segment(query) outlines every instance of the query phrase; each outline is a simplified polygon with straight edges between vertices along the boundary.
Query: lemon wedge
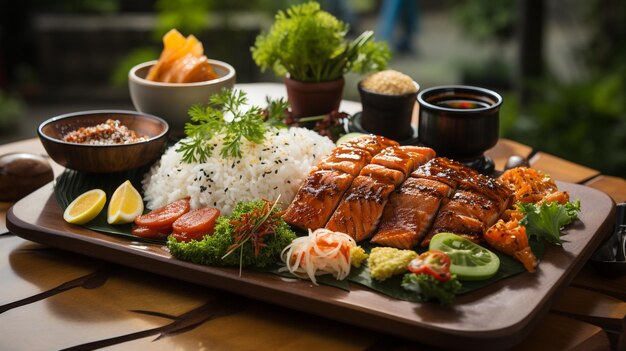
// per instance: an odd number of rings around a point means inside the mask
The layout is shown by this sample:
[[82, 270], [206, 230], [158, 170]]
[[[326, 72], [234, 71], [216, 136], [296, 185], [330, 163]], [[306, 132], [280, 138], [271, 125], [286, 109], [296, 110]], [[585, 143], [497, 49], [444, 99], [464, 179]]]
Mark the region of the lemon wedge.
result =
[[133, 186], [131, 182], [127, 180], [118, 187], [113, 194], [110, 201], [107, 213], [107, 222], [110, 224], [121, 224], [133, 222], [135, 218], [143, 213], [144, 207], [143, 200], [140, 194]]
[[63, 216], [64, 220], [69, 223], [82, 225], [94, 219], [101, 211], [103, 209], [106, 202], [106, 195], [104, 191], [99, 189], [93, 189], [82, 194], [72, 201], [65, 210]]

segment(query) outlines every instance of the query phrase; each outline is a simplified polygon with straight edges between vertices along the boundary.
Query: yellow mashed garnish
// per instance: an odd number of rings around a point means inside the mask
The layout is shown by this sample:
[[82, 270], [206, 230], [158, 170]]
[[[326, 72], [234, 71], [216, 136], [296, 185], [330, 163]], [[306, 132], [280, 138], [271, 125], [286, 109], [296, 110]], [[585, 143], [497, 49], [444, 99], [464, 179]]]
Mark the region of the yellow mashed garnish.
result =
[[364, 261], [368, 258], [368, 254], [367, 253], [366, 254], [364, 249], [359, 246], [355, 246], [350, 248], [350, 251], [351, 265], [357, 268], [359, 268], [363, 262]]
[[407, 266], [410, 261], [419, 255], [415, 251], [409, 250], [404, 250], [388, 247], [376, 247], [371, 250], [368, 260], [368, 264], [370, 272], [371, 278], [381, 281], [385, 280], [394, 275], [400, 274], [407, 271]]

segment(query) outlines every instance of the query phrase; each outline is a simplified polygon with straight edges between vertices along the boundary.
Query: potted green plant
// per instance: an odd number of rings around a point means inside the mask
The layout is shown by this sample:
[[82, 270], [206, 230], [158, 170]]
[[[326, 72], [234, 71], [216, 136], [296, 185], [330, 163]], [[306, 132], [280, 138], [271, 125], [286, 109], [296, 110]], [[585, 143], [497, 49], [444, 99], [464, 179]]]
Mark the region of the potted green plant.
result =
[[374, 41], [373, 31], [366, 31], [350, 42], [346, 38], [349, 26], [321, 8], [317, 2], [309, 2], [298, 5], [294, 5], [285, 11], [279, 10], [275, 17], [275, 21], [268, 32], [260, 34], [251, 50], [254, 61], [263, 71], [271, 67], [278, 76], [284, 76], [290, 105], [295, 117], [322, 115], [338, 109], [342, 97], [345, 73], [352, 72], [360, 74], [384, 69], [391, 55], [385, 43]]

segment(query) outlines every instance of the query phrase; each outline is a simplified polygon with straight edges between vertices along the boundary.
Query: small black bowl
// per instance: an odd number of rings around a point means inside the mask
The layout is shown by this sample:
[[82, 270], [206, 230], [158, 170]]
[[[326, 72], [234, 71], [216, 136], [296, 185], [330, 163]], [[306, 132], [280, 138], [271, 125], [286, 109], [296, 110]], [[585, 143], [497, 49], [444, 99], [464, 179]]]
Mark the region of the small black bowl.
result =
[[[413, 131], [411, 123], [414, 108], [416, 101], [417, 92], [397, 95], [384, 94], [370, 91], [362, 87], [361, 83], [358, 83], [358, 90], [361, 98], [362, 108], [361, 122], [363, 129], [371, 133], [384, 136], [391, 139], [398, 140], [403, 140], [410, 139], [413, 135]], [[417, 90], [419, 90], [419, 85], [414, 82]]]
[[[71, 113], [55, 117], [43, 122], [38, 129], [38, 135], [49, 156], [56, 162], [65, 167], [83, 172], [96, 173], [111, 173], [131, 170], [148, 164], [160, 156], [166, 145], [169, 133], [169, 126], [164, 120], [158, 117], [134, 111], [100, 110]], [[62, 139], [68, 132], [83, 127], [89, 127], [103, 123], [108, 119], [119, 120], [121, 124], [140, 134], [148, 136], [149, 140], [126, 144], [106, 145], [92, 145], [66, 142]]]
[[497, 93], [487, 89], [469, 86], [440, 86], [423, 90], [419, 93], [417, 98], [420, 108], [418, 128], [418, 138], [423, 145], [433, 148], [439, 155], [451, 158], [461, 162], [484, 173], [491, 173], [493, 169], [493, 161], [484, 156], [484, 152], [497, 144], [499, 136], [499, 112], [502, 102], [502, 97]]

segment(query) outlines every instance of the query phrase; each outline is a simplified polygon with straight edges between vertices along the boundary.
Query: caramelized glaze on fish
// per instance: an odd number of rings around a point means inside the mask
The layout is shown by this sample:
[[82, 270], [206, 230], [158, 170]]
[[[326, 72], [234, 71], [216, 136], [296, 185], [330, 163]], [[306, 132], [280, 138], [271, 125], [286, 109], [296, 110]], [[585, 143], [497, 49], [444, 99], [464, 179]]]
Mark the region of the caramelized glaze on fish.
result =
[[377, 226], [384, 207], [387, 202], [389, 194], [394, 190], [395, 186], [391, 184], [384, 183], [367, 176], [360, 176], [354, 179], [353, 183], [326, 225], [329, 230], [342, 232], [348, 234], [356, 240], [360, 241], [370, 237]]
[[389, 246], [401, 249], [410, 249], [419, 244], [430, 228], [444, 198], [448, 197], [453, 190], [450, 186], [438, 181], [420, 178], [408, 178], [391, 196], [384, 209], [380, 226], [378, 231], [370, 241], [374, 243], [385, 246]]
[[310, 173], [298, 191], [292, 202], [287, 209], [284, 216], [286, 222], [302, 230], [322, 228], [334, 212], [346, 191], [354, 179], [365, 165], [370, 162], [371, 158], [387, 147], [399, 145], [396, 141], [381, 136], [367, 135], [349, 141], [334, 149], [332, 153], [324, 158]]
[[435, 155], [433, 149], [410, 146], [394, 146], [385, 149], [372, 158], [372, 163], [364, 168], [349, 189], [326, 225], [327, 229], [346, 233], [358, 241], [366, 239], [373, 235], [379, 223], [389, 196], [394, 189], [405, 181], [407, 175], [420, 165], [426, 162]]
[[349, 187], [354, 177], [350, 174], [331, 170], [315, 170], [307, 176], [292, 202], [285, 212], [284, 218], [286, 222], [302, 230], [315, 229], [324, 227], [345, 192]]
[[339, 171], [350, 174], [356, 178], [363, 167], [369, 163], [372, 157], [369, 151], [353, 147], [346, 146], [342, 146], [334, 149], [331, 153], [320, 161], [317, 166], [318, 169]]

